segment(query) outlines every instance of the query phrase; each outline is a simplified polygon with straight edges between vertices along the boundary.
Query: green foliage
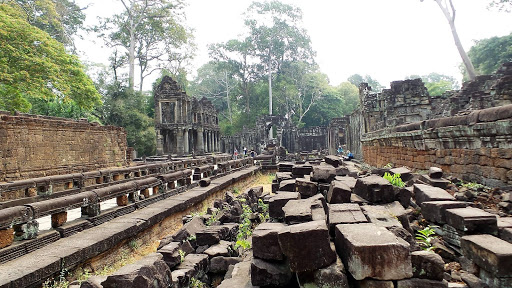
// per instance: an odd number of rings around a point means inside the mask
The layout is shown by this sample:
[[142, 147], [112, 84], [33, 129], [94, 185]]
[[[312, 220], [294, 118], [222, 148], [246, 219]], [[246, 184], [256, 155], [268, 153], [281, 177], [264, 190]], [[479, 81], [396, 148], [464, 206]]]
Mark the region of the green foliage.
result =
[[139, 248], [140, 247], [139, 243], [135, 240], [131, 240], [129, 243], [129, 247], [133, 250], [135, 250]]
[[496, 10], [507, 12], [511, 12], [512, 10], [512, 1], [510, 0], [492, 0], [489, 5], [489, 8], [498, 9]]
[[31, 105], [21, 94], [18, 90], [8, 85], [0, 84], [0, 110], [3, 110], [11, 112], [19, 111], [22, 112], [29, 112]]
[[368, 83], [371, 88], [373, 92], [381, 92], [382, 90], [385, 86], [381, 85], [378, 81], [374, 79], [370, 76], [369, 75], [365, 75], [364, 77], [358, 74], [353, 74], [346, 80], [356, 86], [358, 88], [361, 83]]
[[400, 187], [400, 188], [405, 187], [405, 184], [400, 177], [401, 175], [398, 173], [396, 173], [392, 175], [390, 173], [386, 172], [383, 177], [385, 179], [389, 181], [393, 186]]
[[101, 104], [100, 96], [89, 77], [83, 71], [83, 67], [76, 56], [67, 54], [63, 45], [50, 37], [48, 34], [29, 24], [20, 12], [6, 4], [0, 4], [0, 84], [7, 88], [11, 96], [9, 110], [27, 110], [26, 102], [30, 99], [57, 99], [62, 103], [72, 103], [84, 110], [90, 111]]
[[269, 212], [268, 214], [269, 205], [264, 203], [262, 199], [258, 199], [258, 212], [259, 210], [258, 216], [260, 220], [260, 222], [263, 222], [269, 218]]
[[441, 96], [445, 91], [452, 90], [460, 89], [460, 86], [458, 82], [454, 77], [433, 72], [427, 75], [420, 76], [416, 75], [407, 76], [406, 79], [412, 79], [421, 78], [425, 84], [430, 96]]
[[203, 288], [207, 287], [206, 284], [199, 280], [194, 277], [193, 276], [190, 280], [189, 287], [192, 288]]
[[437, 238], [434, 228], [439, 227], [437, 226], [433, 226], [429, 225], [423, 229], [418, 231], [415, 238], [417, 239], [419, 243], [421, 248], [426, 251], [432, 251], [435, 247], [432, 246], [432, 241], [436, 238]]
[[[503, 63], [512, 61], [512, 33], [508, 35], [500, 37], [494, 37], [480, 40], [475, 42], [475, 45], [470, 48], [468, 55], [472, 62], [477, 72], [482, 75], [486, 75], [494, 73]], [[467, 79], [467, 74], [463, 68], [464, 79]]]
[[186, 255], [186, 252], [182, 251], [184, 250], [179, 249], [178, 251], [180, 258], [180, 263], [183, 263]]
[[150, 110], [148, 104], [152, 96], [138, 92], [132, 91], [126, 87], [121, 86], [119, 83], [115, 83], [105, 85], [102, 90], [106, 91], [103, 97], [104, 105], [95, 111], [100, 117], [101, 122], [106, 125], [111, 125], [123, 127], [127, 133], [127, 142], [130, 147], [134, 147], [139, 156], [144, 156], [154, 155], [156, 150], [156, 134], [154, 128], [154, 120], [147, 115]]
[[485, 188], [485, 186], [481, 184], [473, 182], [469, 182], [465, 183], [461, 183], [461, 185], [460, 186], [471, 189], [475, 190]]
[[240, 215], [241, 222], [236, 239], [237, 239], [235, 246], [235, 250], [241, 247], [244, 249], [250, 249], [251, 245], [250, 244], [246, 239], [252, 235], [252, 223], [250, 219], [249, 220], [249, 215], [253, 213], [253, 212], [250, 206], [245, 204], [242, 204], [243, 212], [241, 216]]

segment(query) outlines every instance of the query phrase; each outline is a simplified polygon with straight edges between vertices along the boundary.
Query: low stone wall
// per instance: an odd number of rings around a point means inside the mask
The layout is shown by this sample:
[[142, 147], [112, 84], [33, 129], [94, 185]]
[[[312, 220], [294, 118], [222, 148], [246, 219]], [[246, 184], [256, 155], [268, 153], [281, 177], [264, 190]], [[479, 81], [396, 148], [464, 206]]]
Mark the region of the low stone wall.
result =
[[495, 187], [508, 185], [512, 185], [512, 105], [473, 111], [467, 115], [428, 120], [376, 131], [364, 134], [362, 140], [364, 161], [371, 165], [381, 167], [389, 163], [399, 166], [405, 166], [417, 169], [427, 169], [432, 166], [440, 167], [446, 172], [466, 181], [474, 181]]
[[127, 164], [126, 150], [127, 151], [126, 133], [123, 128], [111, 126], [103, 126], [85, 121], [77, 121], [61, 118], [30, 115], [25, 114], [13, 116], [0, 111], [0, 182], [54, 175], [95, 170], [106, 167], [123, 166]]

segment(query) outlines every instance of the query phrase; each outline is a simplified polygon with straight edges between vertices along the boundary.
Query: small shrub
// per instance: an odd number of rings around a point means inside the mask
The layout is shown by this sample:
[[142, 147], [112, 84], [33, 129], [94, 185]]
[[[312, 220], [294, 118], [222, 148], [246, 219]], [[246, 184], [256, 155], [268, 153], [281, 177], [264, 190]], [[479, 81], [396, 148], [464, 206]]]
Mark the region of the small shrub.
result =
[[405, 187], [405, 184], [400, 177], [401, 175], [397, 173], [392, 175], [390, 173], [386, 172], [383, 177], [385, 179], [389, 181], [393, 186], [400, 187], [400, 188]]
[[203, 283], [203, 282], [199, 280], [194, 277], [193, 276], [190, 280], [190, 282], [189, 287], [192, 288], [202, 288], [206, 287], [205, 283]]
[[179, 249], [178, 251], [180, 258], [180, 263], [182, 263], [184, 261], [186, 254], [183, 250]]
[[432, 241], [436, 238], [437, 238], [434, 228], [439, 226], [433, 226], [429, 225], [423, 229], [418, 231], [415, 238], [417, 239], [421, 248], [422, 249], [426, 251], [431, 251], [435, 248], [432, 245]]

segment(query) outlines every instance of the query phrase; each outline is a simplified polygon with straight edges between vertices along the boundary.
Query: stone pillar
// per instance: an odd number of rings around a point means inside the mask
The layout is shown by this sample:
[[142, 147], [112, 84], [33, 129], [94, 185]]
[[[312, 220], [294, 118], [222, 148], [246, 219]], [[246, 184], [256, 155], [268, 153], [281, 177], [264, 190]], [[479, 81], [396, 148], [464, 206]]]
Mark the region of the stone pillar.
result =
[[208, 131], [208, 150], [209, 152], [213, 152], [212, 141], [212, 131]]
[[204, 135], [204, 141], [205, 153], [206, 153], [210, 152], [208, 142], [209, 135], [207, 130], [206, 132], [205, 130]]
[[154, 188], [153, 186], [153, 195], [157, 195], [159, 192], [160, 187], [159, 186], [155, 186]]
[[12, 228], [8, 228], [4, 229], [0, 229], [0, 249], [11, 245], [13, 243], [14, 239], [14, 229]]
[[143, 190], [142, 189], [141, 193], [144, 197], [144, 199], [148, 199], [150, 197], [150, 193], [148, 188], [147, 188]]
[[176, 148], [176, 152], [178, 155], [182, 155], [184, 154], [183, 131], [182, 129], [177, 129], [176, 132], [176, 143], [177, 147]]
[[100, 207], [100, 203], [92, 203], [87, 206], [81, 208], [81, 211], [82, 217], [89, 216], [87, 217], [92, 217], [100, 215], [101, 210]]
[[189, 132], [187, 127], [184, 131], [183, 129], [183, 142], [184, 150], [184, 154], [188, 154], [190, 152], [189, 149]]
[[117, 205], [120, 206], [127, 206], [128, 204], [128, 197], [125, 193], [124, 195], [118, 196], [116, 199]]
[[13, 225], [14, 231], [14, 239], [17, 240], [24, 240], [33, 239], [37, 237], [39, 230], [39, 223], [35, 220], [33, 220], [23, 224]]
[[196, 142], [197, 140], [197, 147], [196, 154], [201, 155], [203, 155], [205, 151], [204, 146], [203, 129], [201, 126], [197, 131], [197, 137], [198, 135]]
[[52, 228], [56, 228], [61, 226], [65, 223], [67, 222], [67, 212], [65, 211], [57, 213], [51, 215], [51, 224]]

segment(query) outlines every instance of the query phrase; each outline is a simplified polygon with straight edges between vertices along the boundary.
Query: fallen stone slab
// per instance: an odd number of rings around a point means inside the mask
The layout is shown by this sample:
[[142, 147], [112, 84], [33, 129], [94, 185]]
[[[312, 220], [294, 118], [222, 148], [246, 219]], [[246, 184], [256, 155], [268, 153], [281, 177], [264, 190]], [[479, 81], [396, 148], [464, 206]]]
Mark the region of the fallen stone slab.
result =
[[196, 242], [198, 246], [202, 246], [206, 245], [210, 246], [218, 243], [222, 240], [231, 240], [236, 233], [237, 227], [238, 229], [238, 224], [234, 223], [227, 223], [220, 225], [208, 226], [200, 231], [196, 232]]
[[424, 218], [429, 221], [439, 224], [446, 224], [446, 210], [456, 208], [464, 208], [469, 206], [470, 202], [458, 201], [428, 201], [421, 204], [421, 212]]
[[[82, 285], [78, 285], [78, 287], [83, 288], [100, 288], [104, 287], [100, 284], [103, 282], [107, 279], [107, 276], [95, 276], [97, 275], [89, 277], [86, 281], [85, 281], [80, 284]], [[69, 287], [71, 288], [71, 284]]]
[[446, 220], [447, 224], [463, 232], [467, 235], [468, 234], [485, 233], [489, 234], [498, 235], [497, 219], [496, 215], [489, 213], [477, 208], [468, 207], [462, 208], [446, 209]]
[[317, 269], [317, 270], [298, 273], [297, 274], [299, 281], [301, 287], [325, 287], [348, 288], [349, 286], [345, 270], [341, 259], [337, 257], [336, 261], [332, 264], [324, 268]]
[[493, 288], [508, 288], [512, 287], [512, 277], [500, 277], [495, 275], [495, 273], [487, 271], [486, 269], [480, 268], [479, 273], [479, 277], [488, 287]]
[[233, 253], [232, 242], [221, 240], [219, 243], [212, 246], [205, 250], [203, 253], [207, 255], [211, 258], [218, 256], [223, 256], [227, 257], [232, 256]]
[[252, 285], [251, 282], [251, 261], [244, 261], [234, 265], [233, 269], [231, 273], [227, 272], [230, 274], [230, 277], [226, 276], [225, 280], [221, 282], [221, 284], [216, 288], [235, 288], [233, 287], [242, 288], [259, 288]]
[[153, 253], [132, 264], [127, 265], [112, 274], [103, 282], [100, 284], [105, 288], [118, 288], [116, 287], [137, 288], [168, 287], [172, 285], [172, 278], [170, 269], [165, 263], [161, 254], [157, 253]]
[[270, 197], [269, 204], [269, 215], [271, 218], [282, 219], [285, 217], [284, 212], [282, 209], [286, 204], [288, 201], [293, 200], [301, 199], [300, 194], [296, 192], [289, 192], [287, 193], [279, 193], [271, 198]]
[[393, 187], [389, 181], [379, 176], [375, 175], [371, 175], [363, 178], [358, 178], [354, 189], [354, 193], [360, 196], [366, 200], [373, 203], [388, 203], [394, 201], [394, 192]]
[[451, 182], [449, 180], [442, 178], [432, 178], [428, 175], [421, 175], [420, 178], [421, 181], [430, 185], [436, 187], [443, 189], [446, 189]]
[[469, 235], [461, 238], [461, 244], [462, 254], [480, 267], [488, 271], [492, 271], [492, 274], [496, 277], [512, 277], [512, 244], [491, 235]]
[[422, 202], [433, 201], [454, 201], [455, 198], [442, 188], [432, 186], [424, 184], [413, 184], [414, 190], [416, 204], [421, 206]]
[[460, 277], [464, 283], [465, 282], [471, 288], [486, 288], [488, 287], [481, 279], [474, 275], [470, 273], [464, 272], [466, 271], [461, 271], [460, 276]]
[[397, 288], [447, 288], [448, 286], [448, 282], [444, 280], [442, 281], [432, 280], [428, 279], [424, 279], [412, 278], [413, 279], [408, 279], [397, 281]]
[[372, 278], [378, 280], [397, 280], [409, 278], [413, 275], [409, 246], [407, 242], [397, 237], [391, 232], [384, 228], [371, 223], [363, 223], [359, 224], [341, 224], [336, 226], [335, 231], [335, 237], [336, 251], [341, 258], [346, 268], [356, 280], [362, 280], [366, 278]]
[[292, 180], [292, 176], [291, 172], [277, 172], [276, 175], [276, 179], [278, 182], [282, 182], [284, 180]]
[[351, 203], [346, 203], [344, 204], [330, 204], [329, 207], [328, 221], [329, 231], [332, 236], [334, 236], [334, 230], [336, 225], [341, 224], [349, 224], [364, 223], [368, 222], [359, 205]]
[[343, 183], [347, 185], [352, 190], [354, 189], [357, 181], [357, 179], [349, 176], [336, 176], [334, 180], [334, 181], [338, 181]]
[[399, 174], [403, 182], [406, 182], [413, 178], [412, 172], [411, 170], [405, 167], [396, 167], [398, 168], [394, 168], [390, 169], [390, 173], [393, 175], [395, 174]]
[[251, 266], [251, 281], [252, 285], [257, 286], [275, 286], [279, 287], [287, 285], [290, 281], [292, 277], [292, 274], [289, 267], [286, 263], [274, 262], [269, 262], [261, 259], [253, 258]]
[[178, 270], [181, 269], [186, 269], [190, 268], [194, 270], [192, 277], [200, 278], [204, 276], [209, 270], [209, 259], [208, 255], [204, 254], [190, 254], [186, 255], [183, 261], [177, 268]]
[[279, 183], [279, 191], [283, 191], [294, 192], [296, 191], [295, 184], [295, 179], [291, 179], [289, 180], [284, 180]]
[[279, 243], [284, 255], [288, 258], [290, 265], [291, 272], [298, 272], [309, 271], [325, 267], [331, 264], [336, 260], [336, 256], [330, 245], [328, 231], [325, 221], [310, 221], [312, 222], [303, 223], [286, 227], [279, 232], [278, 237]]
[[172, 242], [158, 249], [157, 252], [163, 255], [163, 261], [168, 265], [170, 269], [172, 269], [180, 264], [183, 256], [179, 254], [181, 250], [183, 255], [186, 255], [194, 252], [194, 249], [190, 245], [188, 241], [182, 243], [178, 242]]
[[443, 170], [441, 168], [435, 167], [430, 167], [429, 170], [428, 174], [431, 179], [441, 179], [443, 176]]
[[369, 279], [365, 279], [363, 280], [357, 281], [358, 285], [359, 288], [394, 288], [394, 286], [393, 281], [384, 281]]
[[161, 240], [159, 247], [160, 248], [170, 243], [171, 242], [175, 241], [177, 242], [184, 241], [191, 236], [196, 234], [197, 232], [202, 230], [206, 228], [206, 226], [200, 217], [193, 217], [192, 220], [184, 224], [183, 227], [174, 234]]
[[334, 179], [336, 176], [336, 168], [335, 170], [332, 166], [326, 165], [322, 165], [318, 166], [314, 166], [311, 178], [311, 181], [323, 183], [331, 183]]
[[334, 167], [337, 167], [343, 164], [343, 160], [339, 157], [334, 155], [327, 155], [329, 156], [325, 156], [324, 159], [325, 163], [326, 163]]
[[312, 173], [313, 168], [311, 165], [301, 164], [297, 165], [294, 165], [292, 168], [292, 175], [296, 178], [303, 178], [305, 174], [306, 175], [310, 175], [311, 171]]
[[415, 251], [411, 253], [411, 259], [413, 270], [413, 278], [419, 278], [428, 279], [442, 281], [444, 274], [444, 262], [441, 256], [435, 253], [426, 251]]
[[242, 261], [242, 257], [233, 257], [217, 256], [210, 259], [210, 267], [209, 272], [214, 273], [225, 273], [228, 269], [230, 265], [234, 265]]
[[301, 194], [301, 198], [308, 198], [318, 193], [318, 187], [316, 182], [310, 181], [304, 178], [297, 178], [295, 181], [295, 190]]
[[345, 203], [350, 203], [351, 193], [352, 195], [352, 189], [345, 183], [341, 181], [332, 181], [329, 188], [327, 195], [327, 202], [332, 204]]
[[393, 227], [404, 227], [398, 219], [407, 214], [407, 212], [400, 203], [396, 201], [390, 204], [378, 205], [365, 205], [361, 207], [370, 222], [380, 226], [388, 228]]
[[284, 256], [279, 244], [278, 237], [278, 233], [287, 226], [282, 223], [262, 223], [255, 228], [252, 235], [252, 241], [253, 255], [254, 257], [266, 260], [283, 260]]

